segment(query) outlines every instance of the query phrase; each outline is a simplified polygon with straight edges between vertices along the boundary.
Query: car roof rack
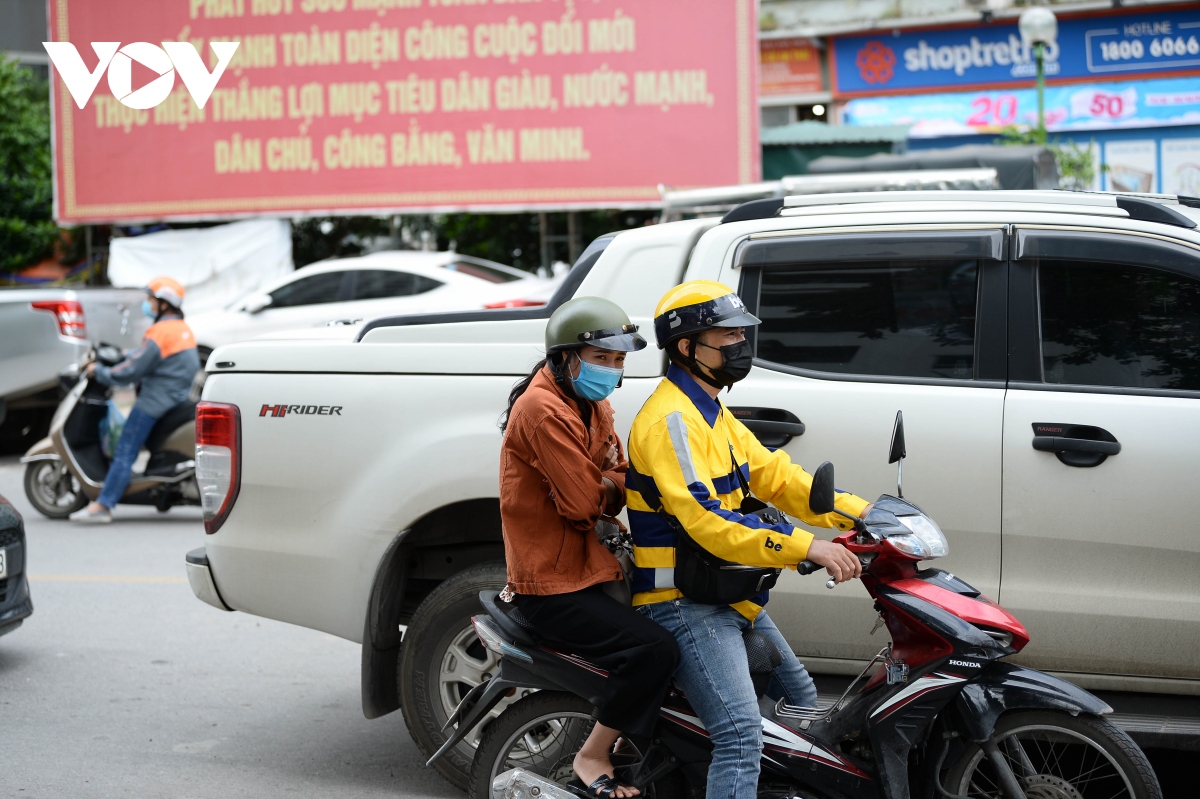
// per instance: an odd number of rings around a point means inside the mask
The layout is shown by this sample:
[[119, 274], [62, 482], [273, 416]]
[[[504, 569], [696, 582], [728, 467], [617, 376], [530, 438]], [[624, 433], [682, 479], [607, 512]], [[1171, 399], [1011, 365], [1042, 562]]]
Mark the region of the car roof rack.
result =
[[659, 185], [663, 203], [660, 222], [674, 221], [688, 216], [726, 214], [722, 222], [769, 218], [776, 215], [780, 206], [767, 203], [750, 205], [760, 200], [777, 200], [788, 196], [868, 191], [929, 189], [944, 190], [990, 190], [999, 188], [998, 171], [991, 167], [802, 175], [786, 176], [777, 180], [731, 186], [676, 190]]
[[999, 190], [989, 191], [965, 190], [955, 187], [929, 189], [903, 190], [902, 196], [891, 190], [822, 192], [809, 193], [802, 176], [783, 179], [786, 195], [747, 201], [727, 212], [721, 223], [771, 218], [781, 215], [787, 209], [820, 206], [912, 201], [1016, 202], [1075, 206], [1117, 208], [1126, 212], [1129, 218], [1190, 229], [1200, 226], [1198, 221], [1170, 206], [1178, 205], [1190, 208], [1200, 208], [1200, 197], [1146, 194], [1141, 193], [1046, 190]]
[[[1146, 198], [1121, 195], [1116, 195], [1115, 200], [1118, 208], [1126, 211], [1131, 219], [1162, 223], [1191, 229], [1197, 227], [1197, 221], [1161, 202]], [[1180, 201], [1180, 204], [1187, 204]]]

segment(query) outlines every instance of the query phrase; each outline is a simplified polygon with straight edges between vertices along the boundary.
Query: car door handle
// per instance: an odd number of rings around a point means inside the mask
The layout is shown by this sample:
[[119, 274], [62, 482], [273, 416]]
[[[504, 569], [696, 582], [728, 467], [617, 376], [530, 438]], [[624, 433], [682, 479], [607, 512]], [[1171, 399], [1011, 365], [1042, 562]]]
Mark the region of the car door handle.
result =
[[760, 441], [764, 446], [777, 448], [785, 445], [794, 437], [803, 435], [806, 429], [804, 423], [791, 412], [783, 409], [756, 407], [729, 407], [728, 410], [748, 428]]
[[1108, 455], [1118, 454], [1121, 450], [1121, 445], [1117, 442], [1101, 441], [1053, 436], [1035, 436], [1033, 440], [1033, 448], [1040, 451], [1053, 452], [1068, 452], [1101, 453]]
[[1105, 429], [1093, 426], [1055, 423], [1033, 423], [1034, 436], [1031, 444], [1035, 450], [1055, 453], [1059, 460], [1066, 465], [1083, 468], [1098, 466], [1110, 456], [1121, 453], [1121, 445], [1113, 435]]

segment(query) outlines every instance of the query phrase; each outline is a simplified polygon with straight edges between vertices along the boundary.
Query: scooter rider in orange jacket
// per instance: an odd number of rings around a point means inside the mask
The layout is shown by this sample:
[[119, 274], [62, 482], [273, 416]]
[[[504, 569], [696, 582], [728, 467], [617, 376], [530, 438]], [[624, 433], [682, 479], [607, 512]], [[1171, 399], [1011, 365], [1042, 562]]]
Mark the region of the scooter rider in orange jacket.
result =
[[183, 320], [182, 305], [185, 288], [171, 277], [155, 277], [146, 287], [147, 297], [142, 306], [143, 313], [154, 320], [144, 337], [140, 348], [128, 354], [125, 360], [110, 368], [91, 362], [87, 367], [86, 376], [105, 385], [130, 385], [141, 381], [137, 402], [126, 421], [100, 495], [85, 508], [71, 515], [70, 520], [91, 523], [107, 523], [112, 521], [111, 509], [119, 502], [129, 484], [134, 461], [158, 419], [175, 406], [187, 401], [192, 383], [200, 364], [194, 334]]

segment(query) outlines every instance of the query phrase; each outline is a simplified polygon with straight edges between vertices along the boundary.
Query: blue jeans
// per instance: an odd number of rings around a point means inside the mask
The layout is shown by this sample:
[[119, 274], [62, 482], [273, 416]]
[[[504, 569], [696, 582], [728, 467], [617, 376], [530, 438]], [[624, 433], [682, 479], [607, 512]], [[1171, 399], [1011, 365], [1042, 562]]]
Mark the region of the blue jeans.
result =
[[158, 419], [143, 412], [135, 406], [126, 421], [105, 479], [102, 490], [97, 500], [99, 504], [111, 509], [119, 502], [130, 482], [132, 468], [142, 447]]
[[[742, 634], [752, 623], [731, 607], [699, 604], [683, 598], [639, 607], [638, 611], [675, 634], [682, 658], [674, 676], [710, 735], [714, 755], [708, 772], [706, 796], [710, 799], [756, 799], [763, 744], [761, 714], [751, 678]], [[775, 671], [767, 692], [775, 699], [786, 697], [789, 704], [815, 708], [817, 693], [813, 681], [764, 610], [753, 623], [753, 629], [767, 636], [778, 648], [783, 661]]]

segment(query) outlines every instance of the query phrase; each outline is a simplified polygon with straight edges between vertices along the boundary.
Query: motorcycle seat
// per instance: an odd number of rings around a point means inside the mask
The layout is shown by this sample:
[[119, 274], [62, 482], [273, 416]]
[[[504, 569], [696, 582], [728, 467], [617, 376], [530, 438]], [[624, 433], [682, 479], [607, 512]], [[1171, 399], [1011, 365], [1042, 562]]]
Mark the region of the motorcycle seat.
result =
[[184, 402], [172, 408], [157, 420], [146, 440], [145, 448], [152, 453], [161, 450], [174, 432], [179, 428], [195, 419], [196, 409], [196, 403]]
[[539, 645], [543, 637], [537, 634], [532, 624], [514, 604], [498, 601], [499, 592], [492, 590], [480, 591], [479, 598], [481, 604], [490, 617], [497, 622], [506, 634], [512, 636], [515, 640], [528, 645]]

